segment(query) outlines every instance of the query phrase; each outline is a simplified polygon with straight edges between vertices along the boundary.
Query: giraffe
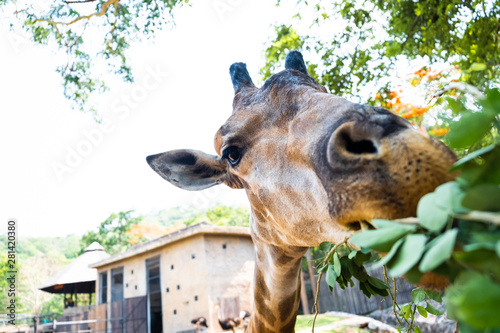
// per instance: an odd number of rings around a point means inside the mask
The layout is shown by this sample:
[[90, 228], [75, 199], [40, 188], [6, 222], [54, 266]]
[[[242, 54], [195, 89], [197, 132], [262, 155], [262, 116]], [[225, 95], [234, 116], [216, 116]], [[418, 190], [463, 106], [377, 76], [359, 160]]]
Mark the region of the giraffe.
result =
[[302, 54], [292, 50], [286, 57], [284, 70], [268, 79], [260, 89], [255, 86], [244, 63], [235, 63], [229, 68], [235, 94], [232, 114], [216, 133], [214, 143], [217, 156], [194, 150], [175, 150], [147, 157], [147, 162], [159, 175], [174, 185], [187, 190], [200, 190], [223, 183], [231, 188], [245, 190], [251, 206], [250, 229], [256, 252], [256, 261], [254, 277], [254, 304], [247, 332], [293, 332], [300, 298], [300, 268], [302, 258], [309, 247], [318, 245], [324, 241], [338, 242], [369, 224], [373, 218], [394, 219], [415, 216], [418, 200], [425, 194], [453, 178], [447, 171], [456, 159], [455, 155], [442, 143], [415, 129], [404, 119], [384, 109], [353, 103], [332, 94], [308, 75]]

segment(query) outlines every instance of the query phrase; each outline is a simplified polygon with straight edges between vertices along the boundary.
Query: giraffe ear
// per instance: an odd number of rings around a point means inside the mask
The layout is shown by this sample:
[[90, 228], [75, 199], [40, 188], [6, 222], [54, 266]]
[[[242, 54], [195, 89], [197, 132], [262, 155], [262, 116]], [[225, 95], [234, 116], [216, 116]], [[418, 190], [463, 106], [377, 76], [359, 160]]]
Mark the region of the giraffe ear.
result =
[[297, 51], [291, 51], [287, 56], [285, 62], [285, 69], [292, 69], [297, 70], [307, 75], [308, 75], [307, 68], [304, 61], [303, 57], [301, 53]]
[[153, 170], [157, 172], [160, 176], [174, 185], [180, 188], [193, 191], [202, 190], [218, 184], [223, 183], [227, 176], [227, 163], [217, 156], [207, 154], [203, 152], [194, 150], [175, 150], [155, 155], [148, 156], [146, 160]]
[[242, 88], [255, 87], [246, 67], [246, 64], [240, 62], [238, 63], [234, 63], [230, 66], [230, 70], [229, 70], [234, 90], [235, 94], [239, 92]]

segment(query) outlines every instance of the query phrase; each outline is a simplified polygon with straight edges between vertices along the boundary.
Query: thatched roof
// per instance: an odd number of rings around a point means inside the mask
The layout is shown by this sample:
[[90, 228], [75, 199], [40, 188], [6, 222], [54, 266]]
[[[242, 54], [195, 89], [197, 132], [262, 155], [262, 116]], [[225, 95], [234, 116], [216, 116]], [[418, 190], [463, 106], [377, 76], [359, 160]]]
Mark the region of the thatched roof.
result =
[[110, 256], [99, 243], [94, 242], [84, 250], [84, 253], [78, 257], [56, 274], [47, 280], [39, 289], [51, 293], [94, 293], [97, 276], [97, 269], [88, 267], [92, 264], [105, 259]]

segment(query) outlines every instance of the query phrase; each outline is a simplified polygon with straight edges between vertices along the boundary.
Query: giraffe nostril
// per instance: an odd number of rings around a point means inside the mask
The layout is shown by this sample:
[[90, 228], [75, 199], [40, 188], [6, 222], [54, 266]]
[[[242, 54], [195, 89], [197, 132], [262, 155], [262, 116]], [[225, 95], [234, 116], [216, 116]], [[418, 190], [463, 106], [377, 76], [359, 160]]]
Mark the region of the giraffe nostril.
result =
[[371, 125], [362, 123], [349, 122], [338, 127], [331, 135], [327, 147], [327, 151], [328, 163], [332, 166], [343, 163], [347, 160], [353, 161], [360, 160], [360, 158], [367, 159], [377, 158], [381, 153], [380, 140], [383, 131], [381, 127]]
[[358, 141], [354, 141], [347, 132], [341, 133], [341, 141], [344, 145], [345, 150], [353, 154], [376, 154], [378, 151], [373, 141], [368, 139], [368, 140], [363, 139]]

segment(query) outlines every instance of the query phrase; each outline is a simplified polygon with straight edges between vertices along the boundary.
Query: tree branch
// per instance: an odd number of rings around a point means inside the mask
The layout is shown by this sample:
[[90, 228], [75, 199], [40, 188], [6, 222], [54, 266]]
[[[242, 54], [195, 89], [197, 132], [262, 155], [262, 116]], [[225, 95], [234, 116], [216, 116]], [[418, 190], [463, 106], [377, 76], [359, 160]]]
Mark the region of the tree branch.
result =
[[100, 12], [93, 13], [89, 15], [79, 17], [69, 22], [58, 22], [47, 19], [36, 19], [35, 22], [46, 22], [50, 24], [55, 26], [59, 24], [68, 26], [73, 24], [81, 20], [85, 19], [89, 19], [95, 16], [98, 17], [102, 16], [106, 13], [109, 6], [116, 3], [120, 2], [122, 0], [108, 0], [103, 6]]
[[483, 93], [480, 90], [473, 86], [463, 82], [452, 82], [442, 89], [436, 92], [432, 97], [439, 97], [450, 90], [457, 89], [466, 93], [468, 93], [475, 97], [479, 99], [484, 97]]
[[413, 36], [413, 31], [420, 17], [418, 16], [416, 16], [412, 25], [410, 28], [409, 33], [408, 31], [407, 36], [403, 43], [401, 45], [401, 50], [403, 50], [405, 45], [409, 39], [410, 38]]
[[87, 3], [97, 1], [95, 0], [84, 0], [80, 1], [64, 1], [64, 3], [69, 4], [74, 4]]
[[[315, 301], [313, 306], [315, 310], [315, 313], [312, 325], [312, 333], [314, 333], [314, 329], [317, 316], [319, 313], [319, 309], [318, 305], [319, 299], [320, 284], [323, 273], [323, 270], [319, 275], [317, 283], [317, 288], [315, 297]], [[344, 240], [341, 242], [336, 244], [328, 253], [323, 263], [323, 266], [327, 264], [330, 257], [338, 248], [338, 247], [347, 243], [350, 237], [351, 236], [346, 236]]]

